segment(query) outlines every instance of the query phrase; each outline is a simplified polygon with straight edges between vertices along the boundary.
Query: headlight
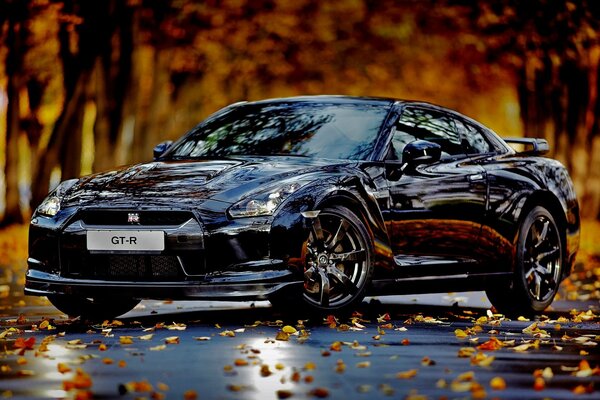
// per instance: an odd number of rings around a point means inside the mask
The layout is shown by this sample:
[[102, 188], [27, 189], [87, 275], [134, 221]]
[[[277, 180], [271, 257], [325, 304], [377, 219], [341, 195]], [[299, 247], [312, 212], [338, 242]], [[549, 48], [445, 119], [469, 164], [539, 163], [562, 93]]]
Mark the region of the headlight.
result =
[[62, 200], [66, 192], [76, 183], [77, 183], [78, 179], [70, 179], [59, 184], [57, 188], [47, 196], [45, 200], [40, 204], [36, 210], [38, 214], [51, 217], [55, 216], [60, 210]]
[[266, 216], [271, 215], [282, 202], [293, 193], [303, 186], [303, 183], [295, 182], [287, 182], [271, 188], [267, 190], [256, 193], [249, 196], [235, 204], [229, 209], [229, 213], [232, 218], [240, 218], [258, 216]]

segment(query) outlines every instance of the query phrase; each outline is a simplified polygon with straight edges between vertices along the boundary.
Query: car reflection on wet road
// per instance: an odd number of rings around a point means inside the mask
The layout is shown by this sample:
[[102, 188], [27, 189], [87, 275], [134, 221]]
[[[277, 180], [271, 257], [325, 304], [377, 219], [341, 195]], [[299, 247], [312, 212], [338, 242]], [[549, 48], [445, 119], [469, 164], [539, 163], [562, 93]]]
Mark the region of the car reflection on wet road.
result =
[[341, 398], [348, 399], [397, 398], [576, 398], [587, 399], [598, 398], [600, 391], [599, 349], [600, 327], [596, 304], [577, 303], [581, 311], [570, 313], [571, 302], [556, 302], [552, 311], [538, 321], [508, 320], [489, 312], [480, 292], [448, 296], [393, 296], [363, 304], [353, 317], [323, 319], [276, 313], [266, 303], [178, 303], [150, 301], [118, 320], [96, 325], [63, 319], [49, 306], [24, 307], [25, 316], [2, 319], [0, 395], [16, 398], [192, 398], [213, 399]]

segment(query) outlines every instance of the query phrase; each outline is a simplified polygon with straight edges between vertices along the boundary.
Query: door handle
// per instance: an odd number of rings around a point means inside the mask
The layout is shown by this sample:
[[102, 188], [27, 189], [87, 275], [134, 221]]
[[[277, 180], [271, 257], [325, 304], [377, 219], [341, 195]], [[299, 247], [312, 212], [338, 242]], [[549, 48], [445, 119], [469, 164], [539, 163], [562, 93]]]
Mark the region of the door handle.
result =
[[470, 175], [469, 174], [468, 179], [471, 182], [475, 182], [484, 180], [484, 175], [480, 173], [476, 174]]

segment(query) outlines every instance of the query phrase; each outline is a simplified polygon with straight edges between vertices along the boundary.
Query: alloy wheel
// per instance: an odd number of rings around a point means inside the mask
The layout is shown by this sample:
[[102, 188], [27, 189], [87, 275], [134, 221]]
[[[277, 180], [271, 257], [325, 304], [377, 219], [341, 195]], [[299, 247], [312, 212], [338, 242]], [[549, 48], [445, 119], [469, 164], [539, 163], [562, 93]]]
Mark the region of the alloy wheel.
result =
[[523, 270], [526, 287], [530, 296], [537, 301], [544, 302], [554, 296], [557, 287], [560, 280], [562, 268], [561, 243], [556, 227], [550, 219], [544, 215], [538, 215], [529, 228], [523, 248]]
[[334, 210], [325, 210], [311, 220], [311, 230], [307, 246], [306, 263], [304, 275], [304, 298], [309, 304], [321, 309], [338, 309], [350, 304], [361, 294], [369, 275], [369, 254], [366, 240], [356, 223]]

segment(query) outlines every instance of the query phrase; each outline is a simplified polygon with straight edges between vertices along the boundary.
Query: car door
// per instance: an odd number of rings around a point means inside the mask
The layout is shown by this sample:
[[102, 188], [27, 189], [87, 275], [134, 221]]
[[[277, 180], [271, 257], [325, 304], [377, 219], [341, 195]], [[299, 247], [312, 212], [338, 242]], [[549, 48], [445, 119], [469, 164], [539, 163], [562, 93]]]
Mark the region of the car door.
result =
[[[441, 110], [418, 105], [405, 108], [395, 126], [386, 162], [386, 171], [390, 194], [390, 207], [385, 216], [396, 262], [400, 266], [415, 267], [415, 273], [428, 273], [428, 266], [444, 269], [448, 273], [460, 273], [470, 269], [478, 260], [476, 253], [486, 206], [486, 178], [484, 169], [472, 161], [465, 149], [464, 125], [452, 115]], [[410, 166], [402, 159], [405, 146], [416, 140], [424, 140], [438, 144], [441, 148], [441, 158], [433, 163]]]

